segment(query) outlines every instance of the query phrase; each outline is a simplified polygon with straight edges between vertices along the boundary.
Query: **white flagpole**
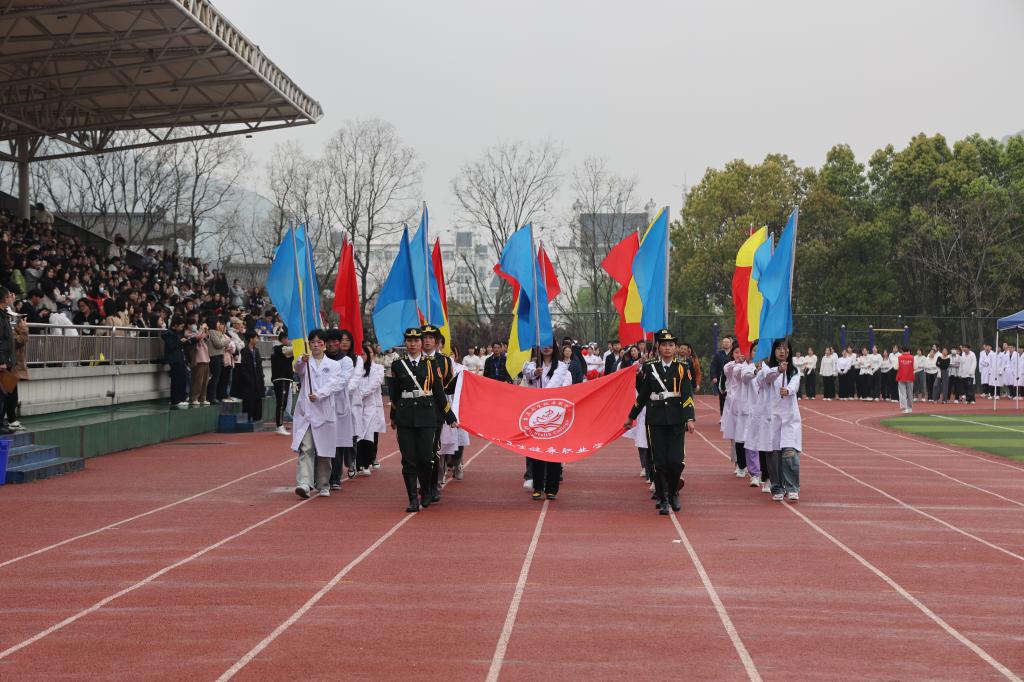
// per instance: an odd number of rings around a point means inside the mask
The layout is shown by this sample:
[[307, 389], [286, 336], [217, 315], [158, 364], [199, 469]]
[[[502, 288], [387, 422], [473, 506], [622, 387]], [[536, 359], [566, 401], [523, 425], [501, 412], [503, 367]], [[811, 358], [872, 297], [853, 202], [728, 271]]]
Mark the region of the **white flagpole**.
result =
[[668, 220], [670, 207], [666, 206], [662, 209], [665, 215], [666, 226], [665, 239], [665, 285], [664, 304], [665, 326], [667, 329], [669, 326], [669, 266], [670, 262], [669, 251], [670, 243], [669, 232], [669, 224]]
[[431, 300], [429, 288], [429, 265], [430, 261], [429, 252], [429, 233], [428, 229], [429, 217], [427, 213], [427, 208], [425, 200], [423, 203], [423, 221], [424, 267], [424, 285], [423, 289], [425, 297], [425, 312], [426, 324], [432, 324], [431, 307]]
[[534, 233], [532, 223], [529, 223], [531, 246], [531, 255], [534, 259], [531, 269], [532, 281], [532, 302], [534, 313], [535, 337], [536, 346], [539, 354], [541, 341], [539, 323], [538, 291], [536, 271], [537, 269], [536, 249], [534, 241]]
[[[302, 280], [299, 266], [297, 248], [297, 242], [294, 225], [289, 228], [293, 249], [293, 259], [296, 281], [296, 286], [301, 285]], [[300, 286], [299, 295], [299, 300], [301, 319], [302, 338], [305, 344], [309, 332], [306, 323], [304, 300], [304, 295]]]

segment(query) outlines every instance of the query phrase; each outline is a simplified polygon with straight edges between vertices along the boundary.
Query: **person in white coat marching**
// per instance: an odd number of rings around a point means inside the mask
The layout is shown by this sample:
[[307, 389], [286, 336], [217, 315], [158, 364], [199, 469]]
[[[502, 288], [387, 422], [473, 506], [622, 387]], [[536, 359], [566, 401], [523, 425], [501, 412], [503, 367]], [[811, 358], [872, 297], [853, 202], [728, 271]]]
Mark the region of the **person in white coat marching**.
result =
[[376, 356], [372, 342], [363, 341], [363, 355], [359, 356], [349, 383], [349, 394], [356, 445], [356, 458], [357, 476], [369, 476], [376, 463], [379, 435], [387, 430], [382, 395], [385, 371], [383, 365], [374, 361]]
[[[533, 358], [523, 367], [523, 375], [527, 386], [538, 388], [554, 388], [572, 385], [572, 378], [567, 364], [558, 360], [551, 346], [544, 346], [538, 353], [535, 349]], [[547, 499], [555, 499], [559, 491], [562, 472], [562, 463], [530, 458], [533, 486], [532, 498], [536, 500]]]
[[323, 497], [330, 496], [329, 478], [336, 445], [335, 414], [334, 396], [344, 388], [340, 365], [325, 355], [326, 332], [316, 329], [309, 333], [307, 342], [310, 353], [302, 355], [295, 365], [295, 372], [298, 377], [299, 391], [293, 414], [292, 450], [298, 452], [296, 495], [307, 499], [312, 489], [317, 489]]
[[[463, 459], [464, 448], [470, 444], [468, 432], [461, 428], [443, 424], [439, 440], [441, 456], [444, 460], [446, 473], [450, 470], [452, 479], [461, 481], [464, 477]], [[467, 366], [460, 363], [461, 356], [457, 344], [450, 344], [451, 352], [452, 368], [456, 383], [461, 380], [462, 373], [470, 370]]]
[[800, 478], [799, 456], [802, 449], [802, 421], [796, 396], [800, 379], [799, 372], [790, 364], [791, 352], [789, 341], [784, 338], [774, 341], [768, 363], [770, 368], [765, 377], [766, 384], [771, 392], [771, 413], [768, 432], [771, 454], [768, 458], [768, 467], [771, 480], [772, 500], [779, 501], [786, 499], [794, 503], [799, 500]]
[[331, 490], [340, 490], [344, 474], [347, 469], [348, 478], [353, 478], [356, 472], [353, 419], [350, 400], [349, 384], [354, 373], [356, 357], [352, 334], [346, 330], [331, 329], [326, 331], [327, 342], [325, 354], [329, 358], [338, 362], [342, 376], [342, 385], [346, 388], [335, 396], [336, 422], [336, 451], [332, 466], [330, 481]]
[[720, 427], [724, 439], [731, 441], [730, 460], [734, 466], [733, 473], [738, 477], [744, 476], [746, 472], [745, 452], [741, 446], [737, 446], [737, 417], [739, 413], [736, 406], [739, 399], [739, 374], [733, 370], [742, 364], [745, 358], [738, 344], [731, 346], [727, 358], [721, 370], [724, 381], [726, 398], [722, 409]]

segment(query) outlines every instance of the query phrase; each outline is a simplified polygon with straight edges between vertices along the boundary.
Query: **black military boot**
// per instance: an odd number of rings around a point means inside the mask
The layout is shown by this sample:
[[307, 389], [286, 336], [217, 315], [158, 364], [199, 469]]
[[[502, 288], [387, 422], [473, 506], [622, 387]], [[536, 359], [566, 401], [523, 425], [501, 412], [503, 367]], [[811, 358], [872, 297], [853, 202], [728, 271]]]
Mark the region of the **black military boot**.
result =
[[428, 464], [426, 470], [420, 469], [418, 478], [420, 486], [420, 505], [425, 509], [431, 504], [432, 500], [431, 487], [430, 483], [431, 475], [431, 470]]
[[415, 475], [407, 474], [403, 476], [409, 501], [409, 505], [406, 509], [406, 512], [412, 513], [420, 510], [419, 498], [417, 492], [417, 480]]

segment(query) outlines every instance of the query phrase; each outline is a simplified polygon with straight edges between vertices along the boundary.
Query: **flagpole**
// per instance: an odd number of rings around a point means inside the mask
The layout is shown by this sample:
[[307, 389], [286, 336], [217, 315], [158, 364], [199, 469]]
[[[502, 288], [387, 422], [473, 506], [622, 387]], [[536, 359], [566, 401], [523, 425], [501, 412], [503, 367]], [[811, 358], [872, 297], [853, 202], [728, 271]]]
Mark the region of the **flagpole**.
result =
[[431, 299], [429, 287], [429, 241], [428, 226], [429, 218], [425, 201], [423, 201], [423, 218], [422, 216], [423, 230], [424, 258], [424, 285], [423, 289], [425, 296], [425, 309], [426, 324], [432, 324], [431, 309]]
[[532, 305], [534, 312], [535, 339], [538, 352], [538, 358], [539, 360], [540, 344], [539, 309], [538, 304], [538, 291], [536, 269], [537, 271], [536, 247], [535, 247], [533, 226], [532, 228], [532, 221], [529, 225], [531, 244], [531, 254], [535, 260], [531, 267], [533, 296], [532, 294]]
[[[310, 239], [308, 225], [305, 231], [306, 244], [305, 253], [306, 264], [309, 277], [311, 300], [314, 301], [313, 294], [314, 290], [319, 296], [319, 288], [314, 269], [312, 260], [312, 244]], [[323, 320], [317, 319], [317, 326], [319, 327]], [[304, 321], [305, 323], [305, 313], [303, 313]]]
[[665, 214], [666, 225], [665, 236], [665, 287], [664, 304], [665, 326], [669, 328], [669, 266], [670, 262], [669, 251], [670, 244], [669, 231], [670, 233], [668, 220], [669, 214], [669, 206], [664, 206], [663, 210]]
[[[296, 280], [296, 284], [301, 284], [301, 277], [298, 259], [297, 248], [297, 242], [294, 224], [289, 228], [293, 249], [293, 260]], [[303, 293], [300, 288], [299, 295], [299, 299], [301, 320], [302, 338], [304, 343], [308, 336], [308, 331], [306, 323], [304, 300]]]

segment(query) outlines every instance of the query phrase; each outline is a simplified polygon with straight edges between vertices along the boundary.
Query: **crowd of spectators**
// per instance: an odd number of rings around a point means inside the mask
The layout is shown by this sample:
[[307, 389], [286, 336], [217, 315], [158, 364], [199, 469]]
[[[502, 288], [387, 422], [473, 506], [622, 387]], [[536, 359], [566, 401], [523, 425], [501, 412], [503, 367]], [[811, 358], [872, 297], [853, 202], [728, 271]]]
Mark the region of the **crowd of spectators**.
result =
[[[200, 260], [148, 247], [140, 257], [130, 259], [124, 237], [118, 234], [105, 250], [84, 243], [77, 237], [57, 233], [53, 226], [53, 215], [38, 203], [31, 220], [18, 222], [10, 212], [0, 211], [0, 283], [16, 295], [15, 310], [31, 325], [48, 324], [54, 327], [51, 333], [61, 333], [59, 327], [80, 326], [85, 328], [67, 331], [76, 334], [108, 334], [106, 327], [167, 329], [172, 316], [181, 316], [188, 327], [198, 326], [214, 317], [241, 318], [246, 329], [268, 334], [280, 332], [281, 322], [271, 307], [264, 288], [243, 288], [237, 279], [230, 284], [225, 275]], [[32, 328], [32, 333], [40, 333], [40, 328]]]

